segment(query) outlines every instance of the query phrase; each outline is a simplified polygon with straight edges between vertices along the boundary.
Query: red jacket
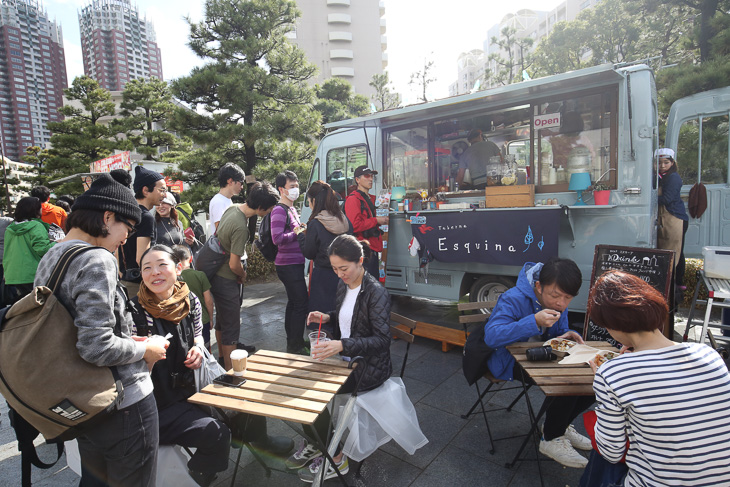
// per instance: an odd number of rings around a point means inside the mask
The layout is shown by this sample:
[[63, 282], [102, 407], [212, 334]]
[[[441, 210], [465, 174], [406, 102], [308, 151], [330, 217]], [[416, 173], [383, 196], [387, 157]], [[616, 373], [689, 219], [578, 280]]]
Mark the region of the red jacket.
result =
[[[355, 237], [359, 240], [369, 240], [371, 251], [382, 252], [383, 248], [382, 233], [365, 239], [362, 234], [366, 230], [378, 227], [377, 219], [370, 211], [368, 204], [359, 191], [353, 191], [347, 198], [345, 202], [345, 214], [352, 224]], [[374, 205], [375, 199], [375, 195], [368, 195]]]

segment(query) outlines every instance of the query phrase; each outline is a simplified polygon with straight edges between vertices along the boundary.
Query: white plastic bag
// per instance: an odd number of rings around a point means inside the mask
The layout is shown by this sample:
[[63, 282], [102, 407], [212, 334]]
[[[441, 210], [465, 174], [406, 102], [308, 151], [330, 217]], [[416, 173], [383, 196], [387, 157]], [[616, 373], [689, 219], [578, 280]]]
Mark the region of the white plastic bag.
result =
[[201, 390], [208, 385], [212, 383], [215, 378], [227, 372], [210, 353], [204, 346], [197, 347], [200, 349], [203, 356], [202, 366], [194, 370], [195, 382], [197, 391]]
[[411, 455], [418, 449], [428, 443], [419, 426], [416, 411], [407, 394], [402, 379], [397, 378], [391, 378], [382, 385], [374, 390], [359, 394], [353, 411], [347, 423], [349, 432], [343, 448], [344, 453], [355, 461], [362, 461], [384, 444], [393, 439], [406, 451]]

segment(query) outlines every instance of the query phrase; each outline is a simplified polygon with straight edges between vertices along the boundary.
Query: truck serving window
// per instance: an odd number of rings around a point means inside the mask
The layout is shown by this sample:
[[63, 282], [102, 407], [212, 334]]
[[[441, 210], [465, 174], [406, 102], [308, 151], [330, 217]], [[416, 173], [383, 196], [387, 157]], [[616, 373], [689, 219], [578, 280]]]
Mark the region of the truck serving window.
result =
[[537, 146], [536, 181], [541, 191], [567, 191], [571, 174], [585, 172], [591, 174], [591, 181], [595, 182], [603, 175], [603, 183], [615, 189], [615, 171], [607, 172], [611, 167], [615, 167], [615, 159], [612, 155], [616, 146], [615, 139], [616, 97], [615, 90], [607, 90], [599, 93], [545, 101], [534, 106], [535, 141]]
[[389, 187], [404, 186], [407, 192], [411, 192], [429, 189], [429, 169], [428, 130], [427, 126], [418, 126], [412, 128], [390, 132], [386, 136], [387, 164], [385, 185]]
[[367, 150], [365, 145], [355, 146], [330, 150], [327, 154], [326, 166], [327, 182], [332, 188], [336, 192], [344, 199], [352, 191], [351, 187], [354, 183], [353, 175], [355, 170], [358, 166], [367, 164]]

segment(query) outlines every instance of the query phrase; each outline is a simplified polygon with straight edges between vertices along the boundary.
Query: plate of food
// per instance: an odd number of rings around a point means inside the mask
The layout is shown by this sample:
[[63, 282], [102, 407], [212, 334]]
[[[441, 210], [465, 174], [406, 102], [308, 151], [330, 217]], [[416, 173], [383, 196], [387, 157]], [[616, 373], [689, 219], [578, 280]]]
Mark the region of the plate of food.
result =
[[564, 356], [569, 353], [572, 348], [578, 344], [574, 341], [562, 338], [554, 338], [544, 343], [544, 346], [551, 346], [555, 354], [559, 356]]
[[597, 353], [593, 359], [593, 360], [597, 367], [599, 367], [604, 363], [614, 358], [618, 357], [621, 353], [606, 350], [602, 350]]

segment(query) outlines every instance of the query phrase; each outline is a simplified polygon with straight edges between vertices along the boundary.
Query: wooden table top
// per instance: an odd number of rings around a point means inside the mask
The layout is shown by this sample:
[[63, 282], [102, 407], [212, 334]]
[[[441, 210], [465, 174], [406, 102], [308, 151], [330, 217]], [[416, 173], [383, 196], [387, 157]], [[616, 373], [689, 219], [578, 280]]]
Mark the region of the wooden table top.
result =
[[241, 387], [237, 388], [211, 384], [188, 399], [192, 403], [226, 409], [305, 424], [312, 424], [345, 382], [352, 371], [345, 361], [334, 359], [318, 361], [306, 356], [263, 350], [259, 350], [254, 354], [249, 356], [244, 377], [248, 380]]
[[[586, 363], [571, 365], [562, 365], [558, 363], [561, 359], [550, 361], [540, 361], [534, 362], [527, 360], [525, 353], [526, 349], [540, 346], [540, 343], [532, 342], [518, 342], [506, 347], [510, 353], [527, 374], [540, 388], [547, 396], [576, 396], [593, 395], [592, 387], [594, 374], [590, 366]], [[602, 350], [618, 351], [615, 347], [606, 342], [600, 341], [587, 341], [586, 345]]]

